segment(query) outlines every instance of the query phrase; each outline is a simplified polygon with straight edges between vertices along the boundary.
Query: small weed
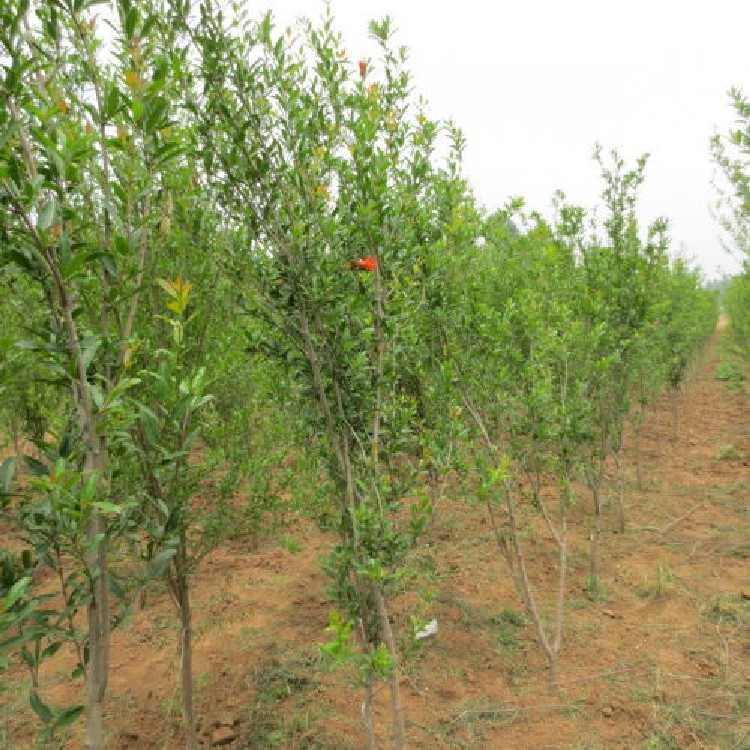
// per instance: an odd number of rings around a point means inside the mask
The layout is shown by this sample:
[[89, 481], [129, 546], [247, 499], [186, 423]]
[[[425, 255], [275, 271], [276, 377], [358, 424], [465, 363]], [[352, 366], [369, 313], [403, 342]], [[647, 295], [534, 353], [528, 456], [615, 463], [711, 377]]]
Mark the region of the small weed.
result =
[[522, 615], [509, 608], [505, 607], [499, 615], [491, 616], [490, 621], [494, 627], [494, 632], [496, 644], [495, 650], [500, 656], [510, 657], [515, 655], [522, 646], [518, 638], [520, 631], [524, 629], [528, 623], [527, 619]]
[[279, 537], [279, 544], [288, 552], [295, 554], [301, 552], [302, 546], [299, 540], [293, 537], [284, 534]]
[[743, 369], [740, 364], [734, 361], [725, 360], [718, 365], [715, 376], [717, 380], [725, 382], [740, 383], [745, 380], [745, 375]]
[[644, 703], [648, 702], [652, 699], [653, 693], [647, 686], [641, 685], [633, 685], [629, 692], [630, 700], [635, 703]]
[[515, 712], [506, 708], [500, 703], [486, 697], [468, 699], [460, 703], [458, 712], [450, 723], [454, 733], [451, 739], [454, 744], [460, 739], [455, 734], [464, 733], [471, 742], [470, 747], [484, 746], [484, 742], [487, 738], [487, 724], [500, 724], [500, 725], [513, 723], [518, 717]]
[[743, 714], [727, 715], [714, 715], [698, 710], [691, 706], [679, 704], [668, 704], [661, 707], [655, 705], [654, 724], [648, 737], [642, 747], [648, 750], [678, 750], [687, 746], [719, 748], [730, 750], [744, 750], [747, 746], [748, 735], [746, 730], [737, 730], [736, 720]]
[[309, 694], [317, 684], [316, 674], [320, 667], [319, 655], [302, 655], [298, 653], [283, 661], [274, 658], [259, 666], [249, 680], [256, 689], [256, 698], [248, 719], [250, 733], [242, 738], [238, 747], [247, 748], [265, 748], [296, 747], [309, 749], [344, 748], [350, 747], [329, 737], [322, 737], [314, 728], [321, 715], [322, 708], [311, 706]]
[[647, 737], [642, 746], [643, 750], [680, 750], [680, 746], [675, 741], [672, 737], [666, 737], [662, 734], [652, 733]]
[[567, 608], [572, 611], [578, 611], [587, 609], [590, 604], [590, 599], [581, 597], [572, 597], [567, 603]]
[[742, 458], [742, 456], [738, 448], [732, 444], [725, 444], [719, 447], [716, 457], [717, 460], [738, 460]]
[[711, 622], [716, 624], [732, 626], [738, 626], [746, 624], [750, 624], [750, 601], [743, 600], [738, 596], [733, 596], [729, 597], [722, 597], [713, 603], [705, 612], [706, 618]]
[[585, 699], [577, 699], [569, 704], [564, 710], [567, 716], [572, 719], [576, 719], [581, 717], [582, 713], [586, 709]]
[[661, 599], [666, 597], [672, 589], [674, 584], [674, 575], [666, 564], [661, 562], [657, 564], [653, 578], [648, 578], [644, 583], [637, 591], [638, 595], [645, 598]]
[[738, 714], [746, 716], [750, 714], [750, 691], [735, 696], [735, 707]]
[[586, 592], [589, 599], [594, 602], [604, 602], [611, 601], [613, 597], [600, 577], [588, 575], [586, 579]]
[[742, 559], [750, 559], [750, 542], [742, 544], [734, 545], [726, 549], [728, 555]]
[[243, 650], [252, 650], [256, 645], [256, 637], [262, 632], [261, 629], [244, 626], [239, 630], [239, 641], [240, 645]]

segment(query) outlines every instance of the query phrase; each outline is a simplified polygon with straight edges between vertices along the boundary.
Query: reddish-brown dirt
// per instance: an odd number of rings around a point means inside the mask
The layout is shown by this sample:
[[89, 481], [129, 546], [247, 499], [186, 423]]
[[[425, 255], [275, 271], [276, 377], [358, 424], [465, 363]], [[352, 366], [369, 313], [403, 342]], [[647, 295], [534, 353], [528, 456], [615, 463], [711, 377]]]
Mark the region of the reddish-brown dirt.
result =
[[[750, 413], [746, 388], [729, 388], [715, 377], [721, 354], [717, 338], [696, 366], [677, 404], [675, 431], [672, 399], [665, 394], [648, 412], [641, 449], [644, 489], [635, 487], [634, 449], [626, 449], [628, 530], [616, 535], [614, 513], [608, 516], [602, 546], [603, 600], [594, 603], [586, 597], [588, 496], [581, 490], [571, 516], [571, 558], [559, 695], [548, 695], [545, 661], [530, 626], [515, 615], [522, 607], [496, 546], [485, 509], [452, 487], [414, 561], [420, 596], [405, 597], [394, 606], [397, 623], [418, 605], [439, 622], [439, 630], [407, 664], [402, 682], [410, 748], [484, 748], [540, 750], [544, 748], [750, 748]], [[329, 670], [318, 657], [330, 608], [319, 560], [333, 540], [302, 519], [285, 531], [300, 547], [267, 538], [255, 552], [237, 540], [208, 556], [195, 576], [195, 680], [201, 742], [205, 747], [313, 749], [364, 748], [360, 720], [361, 693], [347, 669]], [[165, 592], [154, 588], [145, 607], [114, 634], [107, 718], [108, 748], [178, 748], [182, 746], [177, 688], [176, 619]], [[7, 675], [0, 716], [5, 725], [5, 748], [32, 748], [34, 725], [19, 667]], [[69, 664], [57, 655], [43, 673], [43, 692], [54, 703], [75, 702], [82, 686], [69, 683]], [[543, 537], [528, 546], [533, 579], [544, 602], [551, 602], [554, 585], [553, 551]], [[390, 747], [387, 690], [383, 686], [375, 697], [379, 747]], [[78, 726], [63, 737], [65, 747], [82, 747]]]

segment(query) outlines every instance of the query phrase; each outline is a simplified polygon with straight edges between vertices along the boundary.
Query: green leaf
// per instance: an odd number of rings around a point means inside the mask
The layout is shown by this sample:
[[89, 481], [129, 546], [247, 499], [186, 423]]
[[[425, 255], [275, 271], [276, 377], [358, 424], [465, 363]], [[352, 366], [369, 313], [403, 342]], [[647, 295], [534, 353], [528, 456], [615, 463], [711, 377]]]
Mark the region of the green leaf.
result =
[[64, 710], [59, 713], [54, 722], [57, 727], [64, 727], [69, 725], [76, 721], [82, 714], [84, 710], [84, 705], [79, 705]]
[[163, 550], [162, 550], [151, 560], [151, 564], [149, 568], [148, 577], [153, 578], [161, 576], [165, 571], [169, 562], [176, 553], [176, 549], [172, 548], [168, 548]]
[[39, 264], [19, 250], [9, 250], [5, 255], [6, 262], [14, 263], [24, 270], [28, 273], [33, 275], [37, 273], [40, 267]]
[[117, 265], [115, 258], [109, 254], [105, 254], [101, 256], [102, 265], [106, 272], [112, 277], [117, 277], [118, 273]]
[[46, 726], [51, 723], [53, 719], [53, 714], [49, 707], [43, 703], [36, 692], [32, 692], [30, 698], [30, 706]]
[[42, 659], [49, 658], [55, 655], [62, 646], [62, 641], [56, 641], [47, 646], [42, 652], [41, 657]]
[[90, 383], [90, 391], [94, 404], [98, 410], [101, 410], [104, 400], [101, 388], [98, 383]]
[[92, 504], [93, 507], [98, 510], [104, 514], [109, 514], [118, 515], [123, 512], [123, 508], [115, 504], [105, 501], [97, 501]]
[[29, 630], [19, 635], [2, 642], [0, 642], [0, 653], [15, 651], [20, 646], [43, 636], [42, 632], [33, 630]]
[[38, 477], [45, 477], [49, 476], [49, 472], [48, 467], [37, 459], [31, 456], [24, 456], [24, 461], [31, 472], [33, 474]]
[[56, 208], [56, 204], [54, 199], [50, 198], [45, 203], [40, 210], [37, 219], [37, 227], [39, 230], [46, 231], [51, 226], [55, 216]]
[[114, 84], [109, 90], [106, 95], [104, 114], [105, 119], [111, 119], [115, 117], [118, 111], [120, 104], [120, 93], [117, 87]]
[[87, 339], [84, 343], [84, 346], [82, 354], [82, 362], [84, 370], [88, 371], [89, 368], [100, 347], [102, 342], [101, 338], [92, 336]]
[[33, 669], [36, 665], [36, 661], [33, 654], [27, 649], [25, 648], [21, 650], [21, 658], [24, 663], [28, 668]]
[[165, 127], [164, 116], [167, 110], [168, 105], [165, 99], [160, 97], [151, 101], [146, 111], [146, 115], [144, 125], [144, 129], [148, 132], [153, 132], [160, 128]]
[[26, 595], [29, 586], [31, 582], [31, 578], [27, 576], [15, 582], [4, 598], [3, 605], [4, 610], [7, 611], [11, 609], [16, 603], [19, 600]]

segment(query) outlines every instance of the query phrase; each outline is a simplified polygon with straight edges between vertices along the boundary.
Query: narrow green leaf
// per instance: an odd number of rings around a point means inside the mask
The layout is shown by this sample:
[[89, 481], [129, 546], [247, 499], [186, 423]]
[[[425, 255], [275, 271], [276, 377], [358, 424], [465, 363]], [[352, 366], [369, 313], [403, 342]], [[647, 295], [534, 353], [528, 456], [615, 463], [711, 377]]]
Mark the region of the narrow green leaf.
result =
[[37, 459], [31, 456], [24, 456], [24, 461], [33, 475], [40, 477], [45, 477], [49, 475], [48, 467]]
[[51, 226], [55, 216], [56, 206], [54, 199], [50, 198], [45, 203], [40, 210], [37, 219], [37, 227], [39, 230], [46, 231]]
[[30, 698], [30, 703], [31, 707], [39, 717], [45, 725], [52, 723], [53, 716], [52, 712], [48, 706], [43, 703], [36, 692], [32, 692]]
[[31, 578], [27, 576], [15, 582], [6, 595], [5, 594], [3, 605], [6, 612], [15, 605], [17, 601], [26, 595], [29, 586], [31, 582]]
[[105, 501], [97, 501], [92, 504], [94, 508], [98, 510], [104, 514], [113, 514], [118, 515], [123, 512], [123, 508], [115, 504]]
[[60, 713], [59, 713], [54, 722], [57, 727], [64, 727], [69, 725], [76, 721], [82, 714], [84, 710], [84, 705], [79, 705], [64, 710]]
[[49, 645], [43, 650], [41, 655], [42, 659], [49, 658], [55, 655], [62, 646], [62, 641], [56, 641]]

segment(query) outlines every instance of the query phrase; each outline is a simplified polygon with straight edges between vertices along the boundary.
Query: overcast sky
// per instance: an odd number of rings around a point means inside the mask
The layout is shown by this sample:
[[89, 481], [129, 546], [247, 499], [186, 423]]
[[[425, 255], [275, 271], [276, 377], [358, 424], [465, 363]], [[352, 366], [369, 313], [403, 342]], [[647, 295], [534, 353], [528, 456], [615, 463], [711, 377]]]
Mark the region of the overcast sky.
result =
[[[651, 153], [639, 210], [644, 223], [662, 214], [672, 221], [673, 249], [695, 259], [709, 276], [738, 267], [738, 259], [724, 254], [709, 208], [715, 199], [709, 141], [715, 130], [725, 131], [734, 121], [726, 91], [736, 85], [750, 95], [750, 0], [628, 0], [528, 0], [502, 3], [489, 0], [332, 0], [331, 5], [352, 61], [375, 53], [367, 34], [368, 20], [390, 14], [398, 31], [397, 41], [408, 47], [415, 88], [428, 99], [432, 116], [454, 119], [468, 139], [464, 168], [479, 201], [488, 208], [501, 207], [511, 195], [525, 197], [528, 207], [547, 212], [553, 192], [561, 188], [570, 201], [590, 207], [596, 204], [602, 188], [598, 169], [591, 157], [595, 143], [617, 148], [629, 161], [644, 152]], [[250, 9], [270, 8], [284, 27], [300, 14], [319, 19], [324, 7], [322, 0], [254, 0]]]

